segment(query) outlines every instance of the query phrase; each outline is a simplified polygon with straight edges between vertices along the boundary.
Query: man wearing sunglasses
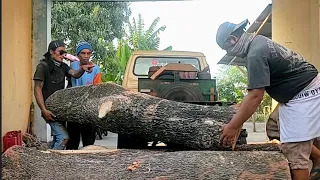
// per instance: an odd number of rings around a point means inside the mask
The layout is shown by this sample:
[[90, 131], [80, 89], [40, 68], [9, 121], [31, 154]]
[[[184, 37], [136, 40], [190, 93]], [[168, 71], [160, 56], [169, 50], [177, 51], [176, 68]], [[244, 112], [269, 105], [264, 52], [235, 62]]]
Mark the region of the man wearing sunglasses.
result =
[[311, 172], [311, 176], [316, 177], [316, 173], [320, 171], [320, 150], [316, 147], [320, 145], [317, 139], [320, 135], [320, 76], [316, 68], [305, 60], [301, 55], [279, 44], [264, 36], [248, 33], [244, 31], [245, 27], [248, 23], [248, 19], [238, 24], [227, 22], [220, 25], [217, 32], [216, 39], [217, 43], [222, 49], [226, 50], [228, 55], [234, 56], [246, 59], [246, 66], [248, 74], [248, 93], [243, 100], [236, 114], [228, 124], [224, 126], [221, 139], [224, 145], [230, 145], [234, 139], [237, 131], [244, 122], [256, 111], [262, 100], [265, 91], [274, 99], [280, 103], [279, 108], [280, 139], [282, 152], [288, 160], [292, 174], [293, 180], [308, 180], [310, 175], [308, 170], [309, 158], [313, 161], [313, 168]]
[[[76, 54], [79, 60], [80, 61], [75, 61], [71, 63], [71, 68], [76, 69], [84, 65], [91, 64], [94, 66], [92, 72], [90, 73], [85, 72], [82, 77], [77, 79], [75, 78], [71, 78], [71, 83], [72, 87], [89, 85], [102, 83], [102, 77], [100, 67], [89, 61], [92, 55], [93, 49], [90, 43], [82, 41], [78, 43], [76, 50]], [[83, 147], [94, 144], [95, 140], [96, 128], [93, 124], [82, 124], [74, 122], [67, 122], [67, 129], [70, 138], [67, 144], [67, 148], [65, 149], [72, 150], [77, 150], [79, 146], [80, 142], [80, 134], [82, 141]]]
[[84, 72], [92, 72], [93, 65], [84, 65], [80, 67], [76, 70], [72, 69], [66, 64], [63, 61], [64, 57], [66, 53], [65, 48], [65, 43], [59, 40], [56, 40], [49, 43], [48, 50], [44, 55], [45, 58], [37, 65], [33, 80], [34, 80], [34, 95], [37, 103], [41, 110], [42, 116], [45, 120], [50, 126], [53, 137], [53, 141], [51, 147], [53, 149], [65, 149], [69, 137], [65, 127], [61, 122], [57, 121], [56, 116], [50, 111], [46, 107], [44, 102], [48, 97], [56, 91], [60, 90], [65, 88], [65, 78], [67, 77], [80, 78]]

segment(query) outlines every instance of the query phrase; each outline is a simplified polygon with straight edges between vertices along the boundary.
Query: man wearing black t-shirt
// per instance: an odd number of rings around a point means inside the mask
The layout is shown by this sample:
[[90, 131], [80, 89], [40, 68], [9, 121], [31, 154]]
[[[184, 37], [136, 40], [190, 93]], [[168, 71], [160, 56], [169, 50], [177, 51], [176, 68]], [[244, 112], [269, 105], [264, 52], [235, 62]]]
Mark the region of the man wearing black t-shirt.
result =
[[37, 65], [33, 80], [35, 84], [34, 87], [34, 95], [37, 103], [41, 110], [42, 116], [45, 120], [51, 127], [53, 138], [52, 149], [64, 149], [67, 142], [69, 138], [66, 130], [63, 124], [57, 120], [54, 114], [46, 108], [45, 103], [44, 103], [47, 98], [56, 91], [60, 90], [65, 88], [65, 78], [68, 77], [80, 78], [85, 71], [90, 72], [92, 71], [93, 65], [83, 65], [80, 69], [76, 70], [71, 69], [68, 65], [63, 62], [64, 56], [66, 53], [65, 49], [65, 45], [62, 41], [56, 40], [49, 43], [48, 50], [44, 55], [45, 58]]
[[316, 148], [320, 134], [320, 77], [316, 68], [311, 64], [305, 61], [303, 57], [295, 52], [277, 43], [266, 37], [245, 32], [244, 29], [248, 22], [246, 20], [238, 24], [227, 22], [221, 24], [217, 32], [216, 39], [217, 43], [222, 49], [226, 50], [228, 55], [234, 56], [246, 59], [246, 65], [248, 73], [248, 93], [243, 100], [237, 113], [229, 123], [225, 125], [221, 137], [223, 144], [228, 145], [233, 141], [237, 131], [244, 122], [256, 111], [262, 100], [265, 91], [274, 99], [280, 103], [279, 108], [280, 134], [281, 147], [282, 151], [288, 160], [294, 180], [310, 179], [308, 170], [309, 158], [313, 161], [313, 172], [317, 172], [320, 167], [320, 158], [319, 154], [320, 150]]

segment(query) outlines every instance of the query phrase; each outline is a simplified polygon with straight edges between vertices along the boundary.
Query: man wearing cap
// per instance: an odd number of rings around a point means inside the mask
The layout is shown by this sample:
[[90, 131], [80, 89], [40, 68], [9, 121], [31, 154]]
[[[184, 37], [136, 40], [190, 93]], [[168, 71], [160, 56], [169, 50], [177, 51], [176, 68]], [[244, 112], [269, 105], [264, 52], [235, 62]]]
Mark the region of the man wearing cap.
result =
[[246, 59], [246, 66], [248, 73], [248, 93], [243, 100], [239, 109], [236, 114], [228, 124], [224, 126], [221, 139], [224, 145], [230, 145], [234, 139], [237, 131], [244, 122], [256, 111], [262, 100], [265, 91], [274, 99], [280, 103], [279, 108], [280, 133], [281, 147], [282, 151], [288, 160], [294, 180], [305, 180], [309, 179], [309, 173], [308, 169], [309, 157], [313, 162], [313, 167], [311, 175], [315, 177], [320, 168], [320, 162], [319, 149], [315, 147], [320, 143], [316, 139], [320, 137], [320, 76], [316, 68], [305, 60], [301, 55], [279, 44], [264, 36], [248, 33], [244, 31], [245, 27], [248, 23], [248, 19], [238, 24], [227, 22], [220, 25], [217, 32], [216, 39], [217, 43], [222, 49], [226, 50], [228, 55]]
[[[75, 78], [71, 78], [71, 81], [72, 87], [88, 85], [97, 84], [102, 83], [102, 77], [100, 69], [97, 65], [89, 61], [92, 55], [93, 49], [91, 45], [87, 42], [79, 42], [76, 49], [76, 54], [79, 59], [79, 61], [75, 61], [71, 63], [71, 68], [76, 69], [84, 65], [91, 64], [94, 66], [92, 71], [91, 73], [87, 73], [85, 72], [81, 77], [77, 79]], [[95, 126], [91, 124], [81, 124], [74, 122], [68, 122], [67, 125], [67, 130], [69, 134], [70, 139], [67, 144], [67, 149], [73, 150], [78, 149], [80, 142], [80, 135], [81, 135], [83, 147], [89, 145], [93, 145], [95, 141]]]
[[42, 116], [45, 120], [51, 127], [51, 131], [53, 136], [52, 149], [65, 149], [65, 146], [69, 138], [66, 130], [64, 126], [61, 122], [57, 121], [56, 116], [50, 111], [46, 107], [44, 102], [48, 97], [56, 91], [60, 90], [65, 88], [65, 77], [80, 78], [85, 71], [92, 72], [93, 65], [86, 65], [82, 66], [76, 70], [72, 69], [66, 64], [63, 62], [64, 56], [67, 52], [65, 50], [65, 43], [59, 40], [56, 40], [49, 43], [48, 50], [44, 55], [45, 58], [41, 60], [39, 64], [37, 65], [33, 80], [34, 80], [34, 95], [37, 103], [41, 110]]

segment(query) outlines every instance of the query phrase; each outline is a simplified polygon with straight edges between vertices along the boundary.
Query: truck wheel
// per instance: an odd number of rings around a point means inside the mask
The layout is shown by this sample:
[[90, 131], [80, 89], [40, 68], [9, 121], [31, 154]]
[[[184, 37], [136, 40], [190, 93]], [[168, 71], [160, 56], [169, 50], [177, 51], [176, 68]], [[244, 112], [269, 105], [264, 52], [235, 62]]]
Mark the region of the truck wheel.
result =
[[165, 99], [182, 102], [202, 101], [204, 100], [202, 93], [197, 89], [189, 85], [181, 83], [175, 83], [177, 84], [172, 84], [163, 89], [160, 93], [159, 91], [159, 97]]
[[142, 139], [140, 139], [134, 136], [130, 136], [130, 137], [125, 135], [119, 134], [118, 135], [117, 148], [120, 149], [143, 149], [147, 147], [148, 143], [148, 142]]

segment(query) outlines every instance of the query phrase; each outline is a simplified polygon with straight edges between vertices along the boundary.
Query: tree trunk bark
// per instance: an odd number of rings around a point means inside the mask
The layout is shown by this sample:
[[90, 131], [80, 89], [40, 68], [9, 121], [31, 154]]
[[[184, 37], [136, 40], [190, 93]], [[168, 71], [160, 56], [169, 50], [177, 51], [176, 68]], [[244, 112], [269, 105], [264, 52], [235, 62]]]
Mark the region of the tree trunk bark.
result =
[[57, 180], [74, 179], [87, 180], [91, 179], [104, 180], [124, 179], [146, 180], [150, 179], [157, 180], [161, 179], [165, 180], [188, 179], [236, 180], [250, 180], [261, 179], [270, 180], [276, 179], [287, 180], [291, 179], [288, 163], [284, 156], [279, 152], [253, 151], [180, 151], [173, 152], [163, 151], [137, 150], [121, 150], [107, 153], [97, 154], [63, 154], [45, 151], [39, 151], [28, 148], [15, 146], [7, 150], [2, 156], [2, 176], [4, 180], [13, 179], [25, 180], [34, 179], [53, 179]]
[[183, 103], [167, 100], [144, 94], [125, 90], [121, 86], [110, 83], [70, 88], [58, 91], [49, 97], [46, 102], [46, 107], [57, 116], [57, 120], [84, 123], [92, 123], [107, 129], [112, 132], [132, 136], [149, 141], [158, 140], [167, 143], [181, 145], [195, 149], [209, 149], [213, 150], [221, 147], [219, 141], [220, 135], [223, 125], [229, 122], [236, 111], [230, 107], [206, 106]]

